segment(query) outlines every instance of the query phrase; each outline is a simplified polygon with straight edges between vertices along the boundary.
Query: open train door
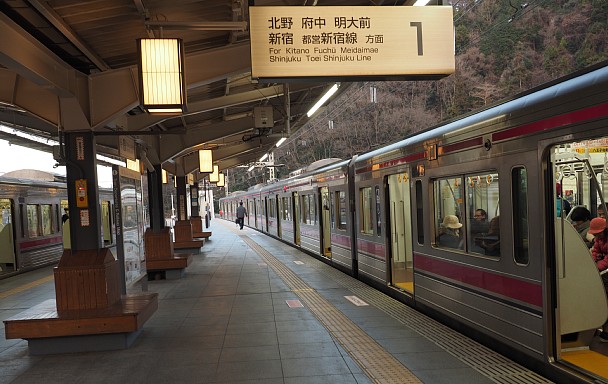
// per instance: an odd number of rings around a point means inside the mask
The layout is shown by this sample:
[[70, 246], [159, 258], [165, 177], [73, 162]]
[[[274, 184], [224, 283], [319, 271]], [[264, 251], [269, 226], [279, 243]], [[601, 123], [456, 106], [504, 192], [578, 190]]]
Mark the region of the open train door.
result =
[[390, 247], [390, 272], [389, 281], [392, 286], [397, 287], [410, 293], [414, 293], [413, 274], [413, 252], [412, 247], [410, 187], [408, 173], [404, 172], [387, 176], [386, 184], [388, 199], [387, 198], [388, 210], [388, 221], [390, 224], [389, 241]]
[[583, 237], [577, 229], [581, 228], [579, 222], [570, 220], [570, 215], [575, 208], [580, 213], [580, 206], [585, 207], [593, 218], [598, 216], [598, 204], [605, 209], [605, 192], [608, 185], [608, 177], [604, 174], [608, 168], [608, 161], [604, 153], [608, 148], [608, 138], [600, 138], [556, 145], [550, 149], [550, 163], [548, 168], [547, 187], [551, 198], [548, 205], [551, 210], [546, 216], [551, 218], [548, 227], [553, 229], [554, 236], [549, 246], [554, 248], [555, 266], [554, 270], [556, 289], [555, 325], [556, 333], [555, 340], [557, 359], [575, 365], [604, 379], [608, 378], [608, 349], [602, 344], [597, 332], [605, 323], [608, 316], [608, 303], [602, 278], [585, 242], [589, 237], [588, 233]]
[[12, 199], [0, 199], [0, 211], [1, 215], [0, 220], [0, 274], [3, 273], [11, 272], [17, 269], [15, 257], [15, 244], [14, 240], [13, 215], [14, 209]]
[[292, 192], [293, 204], [293, 215], [294, 237], [294, 242], [297, 246], [301, 244], [300, 229], [300, 203], [299, 196], [297, 192]]
[[322, 252], [325, 257], [331, 258], [331, 247], [330, 210], [330, 205], [329, 192], [327, 187], [320, 188], [321, 207], [321, 242]]

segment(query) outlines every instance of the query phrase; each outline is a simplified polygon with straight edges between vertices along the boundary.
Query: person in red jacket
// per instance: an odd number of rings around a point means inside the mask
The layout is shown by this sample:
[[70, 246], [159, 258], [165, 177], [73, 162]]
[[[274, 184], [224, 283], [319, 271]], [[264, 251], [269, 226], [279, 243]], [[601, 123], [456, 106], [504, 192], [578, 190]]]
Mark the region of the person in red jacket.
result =
[[608, 269], [608, 246], [608, 239], [606, 225], [606, 219], [602, 218], [595, 218], [591, 220], [588, 232], [594, 236], [594, 244], [591, 253], [598, 269], [601, 271]]
[[[595, 262], [597, 267], [600, 272], [605, 271], [608, 267], [608, 231], [606, 228], [606, 219], [597, 217], [591, 220], [588, 233], [595, 236], [593, 247], [591, 251], [592, 257]], [[599, 335], [600, 342], [608, 342], [608, 322], [603, 325], [602, 330]], [[608, 294], [608, 272], [601, 274], [605, 290]]]

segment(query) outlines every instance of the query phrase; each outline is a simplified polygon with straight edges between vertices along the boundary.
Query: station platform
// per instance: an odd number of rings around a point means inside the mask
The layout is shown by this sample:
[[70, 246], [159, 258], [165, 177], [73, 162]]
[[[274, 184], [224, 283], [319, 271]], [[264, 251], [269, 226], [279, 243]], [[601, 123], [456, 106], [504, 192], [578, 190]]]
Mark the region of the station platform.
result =
[[[5, 340], [3, 328], [0, 338], [0, 383], [224, 383], [304, 384], [423, 383], [551, 383], [542, 377], [399, 302], [297, 250], [251, 229], [238, 230], [233, 222], [214, 218], [212, 225], [213, 236], [193, 259], [181, 279], [148, 281], [148, 291], [159, 293], [159, 308], [145, 325], [141, 334], [131, 348], [117, 351], [29, 356], [27, 340]], [[4, 320], [54, 296], [52, 269], [46, 268], [0, 281], [0, 318]]]

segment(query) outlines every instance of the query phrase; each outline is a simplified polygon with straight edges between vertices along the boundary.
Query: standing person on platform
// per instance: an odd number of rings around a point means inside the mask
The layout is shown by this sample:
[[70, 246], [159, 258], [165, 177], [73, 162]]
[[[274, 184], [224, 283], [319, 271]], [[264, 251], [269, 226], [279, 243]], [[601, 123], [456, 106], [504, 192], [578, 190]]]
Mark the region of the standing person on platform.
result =
[[68, 208], [64, 208], [64, 214], [62, 216], [62, 224], [66, 222], [69, 218], [69, 210]]
[[239, 206], [236, 211], [237, 220], [241, 230], [243, 229], [244, 224], [244, 220], [245, 216], [248, 216], [247, 212], [244, 206], [242, 200], [239, 204]]

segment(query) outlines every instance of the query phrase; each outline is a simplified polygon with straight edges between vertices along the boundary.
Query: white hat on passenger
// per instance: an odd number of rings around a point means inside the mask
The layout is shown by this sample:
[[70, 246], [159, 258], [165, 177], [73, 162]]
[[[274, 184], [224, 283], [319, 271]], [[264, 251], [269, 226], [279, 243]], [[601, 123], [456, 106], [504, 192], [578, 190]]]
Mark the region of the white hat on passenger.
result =
[[462, 227], [462, 225], [459, 221], [456, 215], [446, 215], [443, 220], [442, 224], [444, 227], [457, 229]]

